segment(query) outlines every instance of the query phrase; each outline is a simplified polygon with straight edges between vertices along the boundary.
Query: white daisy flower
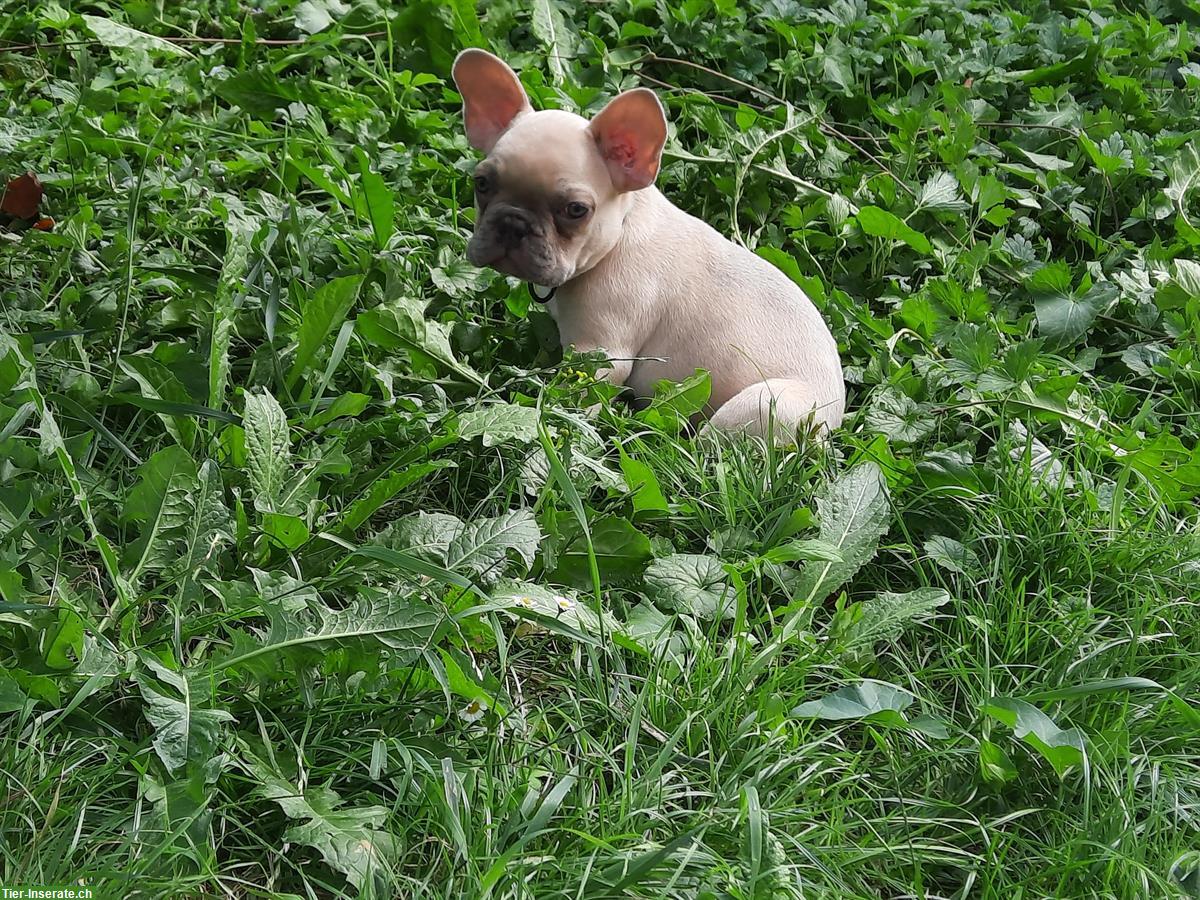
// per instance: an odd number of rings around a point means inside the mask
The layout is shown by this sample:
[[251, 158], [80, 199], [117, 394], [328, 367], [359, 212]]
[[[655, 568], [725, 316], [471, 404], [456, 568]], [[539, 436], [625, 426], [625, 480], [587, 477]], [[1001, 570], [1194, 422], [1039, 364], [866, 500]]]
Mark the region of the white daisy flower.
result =
[[469, 723], [473, 723], [479, 720], [483, 717], [487, 710], [486, 704], [477, 699], [471, 701], [466, 707], [459, 711], [460, 718]]
[[567, 612], [573, 609], [576, 605], [575, 601], [568, 597], [562, 595], [558, 595], [554, 598], [560, 612]]

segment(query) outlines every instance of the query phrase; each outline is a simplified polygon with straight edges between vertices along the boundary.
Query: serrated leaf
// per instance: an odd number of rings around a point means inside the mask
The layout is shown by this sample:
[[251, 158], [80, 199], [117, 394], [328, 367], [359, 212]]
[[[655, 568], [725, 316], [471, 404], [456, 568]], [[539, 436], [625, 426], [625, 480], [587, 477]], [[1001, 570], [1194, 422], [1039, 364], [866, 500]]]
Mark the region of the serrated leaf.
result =
[[892, 213], [874, 206], [865, 206], [860, 209], [855, 218], [861, 228], [866, 234], [891, 240], [900, 240], [921, 253], [928, 255], [932, 254], [932, 247], [928, 239]]
[[241, 207], [235, 204], [225, 206], [226, 249], [212, 307], [209, 340], [209, 385], [208, 404], [210, 409], [223, 410], [230, 369], [229, 354], [234, 327], [234, 311], [238, 294], [244, 289], [252, 238], [259, 225], [258, 218], [247, 216]]
[[405, 550], [455, 572], [473, 574], [484, 584], [496, 581], [506, 571], [509, 554], [514, 553], [520, 558], [526, 570], [532, 564], [541, 540], [541, 533], [531, 509], [516, 509], [493, 518], [486, 518], [466, 523], [454, 516], [443, 513], [420, 513], [397, 522], [389, 532], [380, 536], [380, 541], [393, 548]]
[[1083, 734], [1077, 729], [1060, 729], [1049, 716], [1027, 702], [1012, 698], [994, 697], [984, 704], [984, 713], [1013, 729], [1015, 737], [1034, 749], [1048, 761], [1061, 779], [1073, 767], [1083, 765], [1085, 749]]
[[483, 519], [464, 524], [453, 538], [446, 550], [445, 565], [449, 570], [472, 572], [485, 584], [495, 580], [502, 574], [509, 552], [516, 553], [527, 568], [531, 566], [541, 541], [541, 532], [532, 511], [528, 509], [517, 509], [493, 518]]
[[219, 671], [248, 667], [256, 669], [282, 655], [310, 659], [312, 654], [330, 647], [385, 647], [394, 652], [399, 662], [411, 661], [429, 646], [443, 615], [428, 605], [392, 593], [362, 589], [360, 594], [350, 605], [336, 610], [315, 599], [301, 607], [285, 602], [264, 600], [264, 611], [270, 623], [266, 636], [254, 638], [241, 631], [234, 648], [215, 665]]
[[289, 429], [285, 414], [275, 397], [265, 390], [261, 392], [247, 392], [245, 402], [244, 425], [247, 468], [254, 495], [254, 507], [262, 512], [273, 512], [280, 498], [291, 467], [291, 449]]
[[951, 172], [941, 171], [931, 177], [921, 188], [916, 201], [918, 209], [953, 211], [963, 211], [969, 208], [969, 204], [963, 199], [958, 181]]
[[820, 540], [836, 549], [841, 554], [841, 561], [810, 562], [803, 568], [794, 597], [797, 603], [804, 605], [823, 599], [842, 585], [875, 554], [879, 538], [886, 530], [890, 516], [887, 488], [881, 469], [874, 462], [865, 462], [854, 467], [826, 485], [823, 495], [818, 502]]
[[714, 557], [694, 554], [674, 554], [654, 561], [647, 568], [644, 576], [648, 594], [662, 606], [706, 620], [733, 617], [733, 597], [722, 562]]
[[[340, 797], [327, 785], [303, 788], [283, 775], [270, 764], [245, 752], [239, 762], [255, 783], [255, 793], [276, 803], [289, 818], [302, 821], [284, 833], [284, 840], [309, 846], [317, 850], [327, 865], [340, 872], [358, 889], [378, 879], [385, 881], [400, 850], [394, 837], [383, 829], [388, 814], [386, 809], [379, 806], [344, 808]], [[372, 887], [368, 892], [375, 896], [376, 890]]]
[[839, 689], [819, 699], [801, 704], [792, 709], [791, 715], [800, 718], [813, 718], [832, 721], [863, 720], [893, 726], [905, 726], [909, 723], [903, 712], [914, 702], [914, 697], [909, 693], [895, 686], [882, 682], [865, 680], [858, 684]]
[[913, 443], [926, 437], [933, 431], [935, 419], [926, 406], [915, 401], [896, 388], [884, 388], [874, 394], [866, 418], [868, 427], [900, 443]]
[[168, 433], [184, 448], [192, 448], [196, 434], [196, 421], [183, 411], [191, 402], [192, 398], [187, 389], [172, 370], [151, 356], [142, 353], [121, 357], [118, 363], [122, 371], [136, 382], [143, 397], [156, 401], [164, 401], [159, 417]]
[[357, 298], [363, 276], [353, 275], [334, 279], [320, 286], [304, 304], [301, 313], [301, 322], [297, 333], [298, 343], [295, 357], [288, 376], [288, 386], [294, 385], [298, 378], [307, 371], [314, 356], [330, 335], [341, 326]]
[[144, 33], [114, 20], [92, 15], [83, 15], [82, 20], [84, 24], [104, 46], [110, 48], [162, 53], [169, 56], [192, 58], [192, 54], [183, 47], [162, 38]]
[[428, 321], [424, 318], [425, 303], [409, 296], [399, 296], [380, 306], [359, 315], [355, 321], [357, 334], [386, 350], [402, 349], [408, 352], [415, 362], [424, 364], [431, 371], [435, 369], [434, 363], [462, 375], [475, 384], [483, 384], [482, 380], [475, 371], [455, 358], [449, 345], [449, 327], [440, 322]]
[[1168, 184], [1163, 190], [1165, 194], [1173, 203], [1179, 216], [1186, 222], [1188, 218], [1187, 213], [1189, 195], [1200, 188], [1200, 143], [1194, 140], [1168, 158], [1166, 165]]
[[215, 87], [216, 94], [228, 102], [245, 110], [253, 115], [263, 118], [273, 118], [278, 110], [301, 100], [301, 92], [293, 81], [283, 79], [268, 68], [257, 68], [236, 73], [220, 82]]
[[465, 441], [481, 436], [484, 447], [492, 447], [511, 442], [528, 443], [536, 440], [539, 414], [536, 408], [506, 403], [495, 403], [464, 413], [460, 418], [459, 437]]
[[894, 638], [900, 634], [906, 625], [930, 614], [950, 600], [949, 594], [943, 589], [931, 588], [921, 588], [905, 593], [881, 592], [857, 606], [856, 614], [839, 636], [843, 646], [848, 651], [870, 647], [880, 641]]

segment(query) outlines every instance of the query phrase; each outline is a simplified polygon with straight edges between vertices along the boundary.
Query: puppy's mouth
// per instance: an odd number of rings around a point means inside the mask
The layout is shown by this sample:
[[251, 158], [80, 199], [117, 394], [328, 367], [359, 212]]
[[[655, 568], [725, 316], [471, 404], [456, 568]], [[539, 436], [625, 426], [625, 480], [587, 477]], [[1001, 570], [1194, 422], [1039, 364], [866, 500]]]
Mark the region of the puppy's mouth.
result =
[[468, 259], [474, 266], [491, 268], [498, 272], [527, 282], [549, 287], [559, 287], [565, 280], [561, 274], [551, 269], [530, 264], [526, 254], [518, 248], [492, 246], [485, 248], [477, 246], [474, 241], [468, 245]]

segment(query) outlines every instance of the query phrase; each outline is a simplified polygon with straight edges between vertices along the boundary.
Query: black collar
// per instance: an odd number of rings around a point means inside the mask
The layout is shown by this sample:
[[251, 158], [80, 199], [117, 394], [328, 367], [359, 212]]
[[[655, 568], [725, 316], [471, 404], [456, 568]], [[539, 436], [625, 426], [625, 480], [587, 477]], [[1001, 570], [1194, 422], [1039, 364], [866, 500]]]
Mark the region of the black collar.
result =
[[[552, 300], [556, 293], [557, 287], [546, 288], [529, 282], [528, 286], [531, 297], [541, 304], [545, 304]], [[548, 291], [548, 293], [542, 294], [538, 291]]]

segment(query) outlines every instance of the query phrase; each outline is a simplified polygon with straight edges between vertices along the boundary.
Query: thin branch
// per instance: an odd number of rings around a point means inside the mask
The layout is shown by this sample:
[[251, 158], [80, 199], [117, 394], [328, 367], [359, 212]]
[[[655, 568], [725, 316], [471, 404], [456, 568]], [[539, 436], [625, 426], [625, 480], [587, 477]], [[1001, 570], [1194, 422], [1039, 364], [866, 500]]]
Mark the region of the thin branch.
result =
[[[49, 50], [83, 46], [95, 46], [104, 43], [96, 39], [82, 39], [39, 43], [13, 44], [0, 44], [0, 53]], [[240, 38], [186, 36], [166, 37], [150, 35], [161, 40], [183, 45], [190, 44], [240, 45], [245, 42]], [[280, 39], [257, 38], [251, 43], [262, 46], [295, 46], [311, 42], [311, 36], [304, 38]], [[339, 37], [370, 39], [386, 36], [386, 30], [359, 34], [345, 33]]]

